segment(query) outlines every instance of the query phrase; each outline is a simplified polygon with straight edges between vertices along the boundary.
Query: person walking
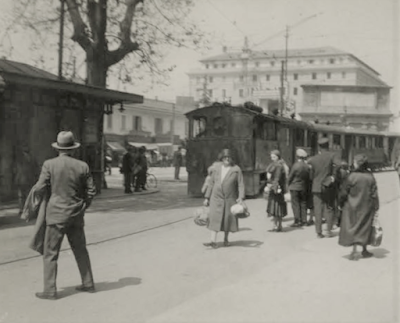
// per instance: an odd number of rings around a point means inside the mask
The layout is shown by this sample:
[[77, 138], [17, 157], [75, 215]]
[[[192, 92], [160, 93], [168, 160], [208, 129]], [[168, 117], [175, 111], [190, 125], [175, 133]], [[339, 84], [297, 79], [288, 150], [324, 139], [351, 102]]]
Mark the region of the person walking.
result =
[[180, 169], [183, 163], [183, 158], [181, 150], [182, 150], [182, 147], [179, 146], [177, 151], [174, 153], [173, 160], [174, 165], [175, 169], [174, 178], [175, 180], [179, 180], [180, 179], [179, 177]]
[[35, 160], [29, 151], [28, 147], [23, 147], [17, 150], [16, 166], [15, 171], [15, 183], [17, 187], [18, 191], [18, 197], [19, 215], [21, 215], [24, 207], [24, 205], [30, 190], [34, 184], [38, 176], [38, 172], [39, 168]]
[[293, 211], [294, 217], [294, 223], [290, 226], [295, 227], [299, 227], [303, 226], [307, 224], [307, 194], [310, 178], [310, 172], [309, 167], [304, 160], [307, 158], [307, 153], [302, 149], [297, 149], [296, 152], [297, 160], [290, 171], [288, 179], [288, 185], [291, 197], [291, 203]]
[[319, 154], [312, 157], [309, 161], [311, 168], [312, 190], [316, 232], [318, 238], [324, 238], [322, 231], [322, 218], [326, 219], [327, 223], [327, 237], [333, 237], [332, 228], [333, 230], [335, 190], [334, 188], [335, 176], [335, 167], [340, 163], [336, 161], [335, 154], [329, 151], [329, 138], [323, 137], [318, 140], [319, 150]]
[[77, 263], [80, 272], [82, 284], [75, 289], [84, 292], [94, 292], [95, 288], [89, 255], [86, 246], [86, 241], [84, 229], [84, 215], [86, 210], [91, 204], [92, 200], [96, 193], [89, 167], [85, 162], [72, 158], [73, 154], [80, 144], [74, 140], [73, 132], [63, 131], [57, 135], [57, 141], [51, 145], [58, 151], [59, 156], [44, 162], [39, 179], [35, 186], [36, 192], [44, 195], [49, 188], [51, 193], [46, 209], [46, 226], [44, 242], [43, 262], [44, 266], [44, 291], [34, 294], [41, 299], [57, 300], [57, 292], [56, 283], [59, 253], [64, 236], [66, 234]]
[[135, 191], [136, 192], [141, 192], [142, 190], [146, 190], [147, 173], [148, 167], [147, 159], [145, 155], [146, 150], [147, 149], [143, 146], [138, 149], [138, 154], [136, 159], [136, 163], [140, 170], [138, 172], [136, 176]]
[[284, 166], [281, 161], [281, 153], [277, 150], [273, 150], [270, 155], [272, 162], [267, 168], [267, 193], [269, 193], [268, 198], [267, 209], [266, 211], [269, 217], [272, 217], [274, 224], [274, 228], [270, 231], [282, 232], [282, 220], [287, 214], [287, 205], [284, 198], [284, 195], [286, 191], [286, 179]]
[[242, 203], [245, 197], [245, 192], [243, 176], [242, 172], [239, 166], [235, 165], [231, 151], [228, 149], [224, 149], [221, 154], [221, 164], [215, 163], [211, 175], [210, 182], [206, 190], [204, 204], [206, 206], [210, 206], [209, 215], [209, 221], [208, 228], [211, 232], [210, 242], [203, 244], [208, 247], [217, 248], [217, 235], [219, 231], [224, 232], [224, 246], [229, 246], [229, 232], [238, 232], [238, 220], [236, 216], [231, 213], [231, 207], [237, 203]]
[[370, 242], [370, 238], [373, 227], [373, 222], [379, 209], [379, 205], [378, 190], [375, 178], [368, 167], [368, 161], [366, 155], [361, 154], [354, 156], [354, 170], [350, 173], [341, 187], [339, 200], [342, 211], [342, 217], [339, 238], [339, 245], [347, 247], [354, 246], [349, 258], [349, 260], [357, 260], [357, 245], [362, 245], [362, 257], [367, 258], [374, 256], [367, 250], [367, 246]]

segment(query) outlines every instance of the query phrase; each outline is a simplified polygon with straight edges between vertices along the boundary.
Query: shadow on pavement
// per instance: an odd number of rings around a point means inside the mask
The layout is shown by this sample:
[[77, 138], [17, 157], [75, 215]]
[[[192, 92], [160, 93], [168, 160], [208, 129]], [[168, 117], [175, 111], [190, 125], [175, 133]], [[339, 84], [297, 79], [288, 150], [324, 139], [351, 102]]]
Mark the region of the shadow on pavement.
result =
[[[124, 277], [126, 278], [122, 278], [115, 282], [100, 282], [95, 284], [96, 290], [96, 292], [101, 292], [119, 289], [128, 286], [133, 286], [141, 284], [142, 279], [141, 278], [133, 277]], [[58, 298], [63, 298], [77, 294], [82, 292], [75, 290], [76, 286], [71, 286], [73, 287], [67, 287], [58, 292]]]
[[243, 228], [239, 228], [239, 231], [252, 231], [253, 229], [252, 228], [244, 227]]
[[241, 240], [237, 241], [230, 241], [230, 247], [244, 247], [257, 248], [261, 246], [264, 242], [256, 240]]
[[[357, 259], [355, 260], [366, 260], [375, 258], [380, 259], [386, 258], [387, 254], [391, 252], [386, 249], [382, 248], [380, 248], [372, 249], [368, 248], [368, 251], [372, 253], [374, 255], [370, 258], [363, 258], [360, 251], [357, 252]], [[350, 260], [350, 254], [348, 254], [342, 257], [343, 258]], [[350, 251], [348, 252], [351, 252], [351, 250], [349, 249]], [[360, 246], [359, 248], [361, 248]]]

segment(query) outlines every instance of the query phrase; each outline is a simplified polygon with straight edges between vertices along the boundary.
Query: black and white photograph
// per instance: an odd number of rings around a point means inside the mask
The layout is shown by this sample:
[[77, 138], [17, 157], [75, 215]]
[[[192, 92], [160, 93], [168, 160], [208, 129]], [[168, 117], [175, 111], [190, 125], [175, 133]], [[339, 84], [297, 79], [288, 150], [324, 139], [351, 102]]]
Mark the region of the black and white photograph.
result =
[[395, 323], [400, 320], [400, 0], [0, 0], [0, 323]]

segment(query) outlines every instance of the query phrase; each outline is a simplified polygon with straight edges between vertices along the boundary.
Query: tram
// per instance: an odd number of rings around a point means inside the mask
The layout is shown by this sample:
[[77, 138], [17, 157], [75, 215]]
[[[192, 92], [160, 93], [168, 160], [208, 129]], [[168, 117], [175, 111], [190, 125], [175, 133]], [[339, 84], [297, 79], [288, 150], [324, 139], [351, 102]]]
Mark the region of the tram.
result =
[[202, 197], [201, 188], [207, 174], [207, 169], [218, 157], [219, 152], [226, 147], [231, 150], [235, 161], [243, 171], [246, 193], [248, 197], [257, 196], [265, 182], [267, 165], [271, 162], [270, 157], [271, 150], [278, 149], [289, 168], [295, 162], [295, 149], [302, 148], [311, 156], [316, 154], [318, 150], [318, 138], [323, 137], [329, 138], [329, 146], [341, 159], [351, 163], [354, 156], [359, 153], [366, 154], [374, 171], [393, 165], [400, 152], [400, 134], [375, 132], [370, 130], [352, 129], [320, 124], [315, 124], [275, 115], [262, 113], [262, 109], [250, 104], [242, 106], [234, 106], [227, 104], [216, 103], [212, 105], [191, 111], [186, 114], [189, 121], [189, 136], [187, 144], [186, 165], [188, 176], [188, 196]]

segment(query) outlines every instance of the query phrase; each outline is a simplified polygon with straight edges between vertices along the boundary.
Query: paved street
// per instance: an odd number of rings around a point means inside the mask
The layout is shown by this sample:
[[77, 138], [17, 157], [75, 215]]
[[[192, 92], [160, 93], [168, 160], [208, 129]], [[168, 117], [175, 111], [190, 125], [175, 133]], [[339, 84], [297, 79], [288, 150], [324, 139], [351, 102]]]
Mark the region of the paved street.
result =
[[376, 254], [374, 258], [350, 262], [346, 256], [351, 250], [338, 246], [336, 238], [317, 240], [313, 228], [295, 229], [287, 227], [293, 221], [289, 217], [285, 222], [286, 230], [282, 233], [267, 232], [271, 225], [265, 216], [265, 201], [260, 199], [248, 200], [251, 217], [240, 222], [241, 231], [231, 236], [232, 246], [228, 248], [208, 249], [201, 244], [209, 240], [209, 231], [192, 223], [193, 211], [203, 200], [186, 197], [186, 182], [161, 181], [158, 193], [139, 196], [125, 196], [111, 200], [97, 199], [86, 217], [87, 238], [98, 292], [94, 294], [77, 293], [73, 288], [80, 283], [75, 261], [65, 242], [60, 256], [58, 284], [60, 300], [45, 301], [34, 298], [34, 293], [42, 289], [42, 259], [27, 248], [32, 226], [18, 226], [0, 230], [0, 322], [249, 322], [395, 322], [398, 309], [399, 277], [399, 191], [398, 179], [393, 172], [377, 174], [381, 203], [380, 220], [385, 231], [382, 246], [370, 249]]

